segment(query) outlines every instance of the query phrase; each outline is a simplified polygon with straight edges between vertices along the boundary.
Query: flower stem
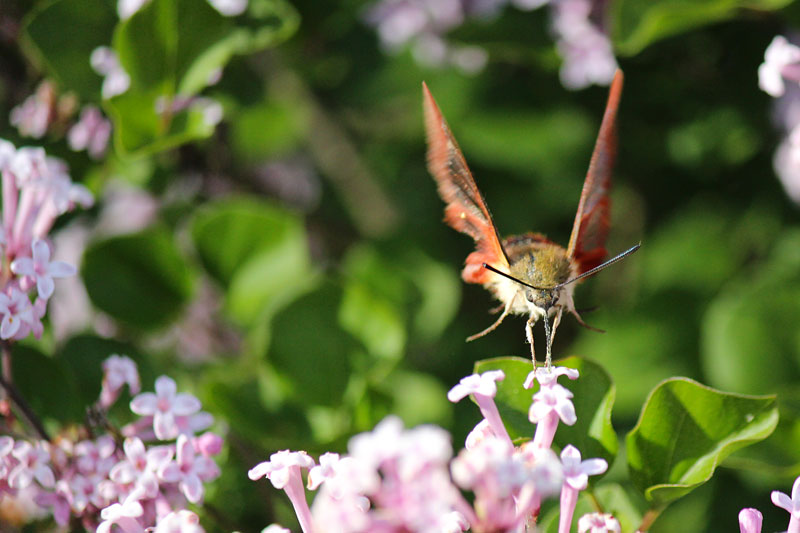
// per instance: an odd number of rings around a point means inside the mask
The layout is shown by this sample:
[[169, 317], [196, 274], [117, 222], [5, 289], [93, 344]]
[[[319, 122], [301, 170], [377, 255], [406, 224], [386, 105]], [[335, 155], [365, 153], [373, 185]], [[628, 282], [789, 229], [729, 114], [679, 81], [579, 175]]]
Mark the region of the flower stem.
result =
[[645, 514], [640, 525], [637, 529], [637, 533], [646, 533], [664, 509], [664, 506], [658, 507], [650, 508]]

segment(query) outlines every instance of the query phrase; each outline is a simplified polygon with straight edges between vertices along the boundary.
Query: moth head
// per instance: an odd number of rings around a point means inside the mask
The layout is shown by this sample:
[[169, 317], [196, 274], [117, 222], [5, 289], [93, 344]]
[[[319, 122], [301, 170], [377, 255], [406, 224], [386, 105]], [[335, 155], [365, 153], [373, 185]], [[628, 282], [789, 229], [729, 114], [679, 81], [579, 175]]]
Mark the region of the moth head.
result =
[[539, 308], [547, 311], [558, 303], [559, 296], [559, 292], [557, 289], [535, 288], [525, 287], [524, 291], [526, 299], [532, 304]]

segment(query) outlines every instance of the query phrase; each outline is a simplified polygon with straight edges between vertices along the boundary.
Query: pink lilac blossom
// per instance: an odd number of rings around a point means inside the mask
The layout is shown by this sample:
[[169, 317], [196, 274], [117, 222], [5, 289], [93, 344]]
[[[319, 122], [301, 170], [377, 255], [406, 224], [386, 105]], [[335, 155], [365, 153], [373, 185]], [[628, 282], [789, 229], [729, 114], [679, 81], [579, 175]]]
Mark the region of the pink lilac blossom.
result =
[[784, 136], [773, 157], [773, 167], [787, 194], [794, 203], [800, 204], [800, 47], [792, 43], [785, 37], [780, 35], [775, 37], [765, 51], [765, 59], [758, 69], [758, 82], [761, 89], [777, 99], [773, 106], [776, 124]]
[[159, 521], [154, 533], [205, 533], [199, 522], [199, 517], [193, 512], [186, 510], [180, 510], [168, 514]]
[[759, 88], [775, 98], [783, 95], [785, 91], [785, 79], [797, 84], [800, 80], [800, 47], [791, 43], [783, 36], [775, 36], [765, 51], [765, 59], [758, 69]]
[[71, 127], [67, 135], [68, 144], [72, 150], [77, 151], [87, 150], [90, 157], [94, 159], [100, 159], [104, 156], [109, 143], [111, 132], [111, 122], [104, 117], [99, 109], [96, 106], [88, 105], [83, 108], [78, 122]]
[[559, 523], [559, 533], [569, 533], [571, 527], [573, 514], [577, 501], [579, 492], [586, 489], [589, 475], [597, 475], [605, 472], [609, 466], [604, 459], [590, 459], [582, 461], [580, 451], [572, 445], [568, 445], [562, 450], [561, 459], [564, 470], [564, 483], [561, 490], [561, 501]]
[[455, 403], [467, 396], [471, 395], [479, 407], [493, 434], [499, 438], [505, 439], [511, 442], [494, 401], [497, 390], [496, 382], [505, 379], [504, 373], [500, 370], [486, 372], [480, 375], [476, 374], [463, 378], [458, 385], [454, 386], [448, 393], [448, 400]]
[[[206, 484], [219, 476], [219, 469], [212, 457], [222, 450], [222, 439], [210, 432], [196, 438], [186, 434], [179, 435], [177, 442], [150, 442], [137, 435], [127, 438], [120, 449], [110, 435], [102, 434], [93, 439], [73, 442], [67, 433], [58, 439], [58, 445], [0, 436], [0, 493], [4, 498], [25, 499], [34, 505], [24, 513], [31, 520], [41, 513], [49, 514], [59, 525], [65, 526], [79, 521], [83, 528], [102, 532], [186, 531], [192, 533], [202, 532], [196, 516], [184, 509], [190, 503], [202, 501]], [[138, 387], [138, 372], [126, 364], [124, 372], [118, 378], [120, 383], [133, 383], [132, 388]], [[117, 356], [107, 360], [106, 368], [112, 367], [122, 359]], [[109, 406], [98, 401], [94, 408], [104, 412]], [[152, 417], [145, 428], [153, 428]]]
[[579, 533], [619, 533], [621, 530], [619, 522], [610, 514], [598, 513], [591, 513], [583, 516], [579, 519], [578, 526]]
[[573, 395], [569, 390], [557, 383], [556, 379], [560, 375], [572, 376], [575, 371], [557, 369], [552, 372], [544, 370], [539, 373], [538, 369], [535, 374], [536, 379], [540, 382], [541, 388], [533, 397], [533, 402], [529, 410], [529, 420], [537, 425], [533, 441], [533, 445], [540, 448], [550, 448], [559, 420], [568, 425], [573, 425], [577, 419], [574, 406], [571, 400]]
[[22, 103], [11, 110], [10, 117], [10, 123], [17, 128], [21, 136], [31, 137], [37, 139], [42, 138], [47, 132], [51, 124], [56, 118], [56, 94], [53, 86], [49, 81], [44, 81], [39, 86], [36, 91], [25, 99]]
[[48, 243], [42, 240], [37, 239], [32, 242], [32, 257], [22, 257], [14, 260], [11, 264], [11, 271], [22, 278], [21, 285], [25, 286], [26, 277], [35, 280], [38, 295], [45, 300], [49, 299], [52, 295], [55, 287], [54, 278], [61, 278], [73, 276], [78, 272], [75, 267], [62, 261], [50, 261], [51, 252]]
[[177, 437], [181, 431], [175, 418], [192, 415], [198, 412], [201, 406], [198, 399], [187, 393], [176, 394], [177, 387], [175, 381], [167, 376], [160, 376], [155, 383], [156, 393], [143, 393], [135, 397], [131, 402], [130, 407], [133, 412], [142, 416], [152, 416], [155, 435], [159, 440], [169, 440]]
[[130, 395], [137, 395], [141, 389], [140, 379], [136, 365], [134, 361], [128, 357], [123, 355], [113, 354], [103, 362], [103, 378], [99, 403], [102, 407], [107, 408], [113, 404], [118, 398], [123, 386], [127, 384]]
[[552, 10], [552, 30], [557, 39], [557, 48], [563, 60], [560, 72], [561, 83], [568, 89], [581, 89], [593, 84], [602, 85], [609, 85], [618, 67], [610, 39], [598, 22], [605, 16], [604, 9], [608, 3], [606, 0], [555, 0], [551, 2]]
[[739, 515], [740, 533], [761, 533], [763, 518], [762, 514], [758, 510], [751, 508], [745, 508], [740, 511]]
[[773, 491], [771, 495], [771, 499], [774, 504], [790, 513], [790, 521], [787, 529], [787, 533], [796, 533], [800, 532], [800, 476], [795, 481], [792, 487], [791, 497], [780, 491]]
[[461, 25], [469, 18], [490, 18], [496, 16], [505, 5], [509, 4], [521, 10], [531, 10], [551, 4], [552, 31], [557, 41], [556, 47], [563, 60], [560, 74], [563, 85], [571, 89], [580, 89], [592, 84], [609, 85], [617, 68], [612, 45], [607, 33], [605, 21], [609, 0], [380, 0], [371, 5], [365, 13], [364, 21], [375, 29], [382, 47], [391, 54], [409, 47], [417, 63], [432, 67], [454, 66], [468, 74], [480, 72], [488, 62], [488, 52], [479, 46], [454, 44], [446, 39], [445, 34]]
[[104, 99], [108, 99], [126, 92], [130, 85], [130, 78], [127, 72], [123, 68], [115, 51], [105, 45], [94, 49], [90, 57], [90, 62], [92, 67], [99, 75], [104, 76], [101, 92]]

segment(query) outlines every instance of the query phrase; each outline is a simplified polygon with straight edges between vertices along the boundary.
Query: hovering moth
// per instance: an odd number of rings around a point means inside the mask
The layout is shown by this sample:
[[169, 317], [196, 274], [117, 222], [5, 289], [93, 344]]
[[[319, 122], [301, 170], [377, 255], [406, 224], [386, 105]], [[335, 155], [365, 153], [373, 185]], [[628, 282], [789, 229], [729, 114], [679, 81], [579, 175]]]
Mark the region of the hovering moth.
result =
[[594, 330], [582, 320], [573, 302], [573, 293], [576, 283], [638, 250], [639, 244], [604, 262], [607, 254], [605, 245], [609, 230], [610, 190], [612, 168], [616, 154], [616, 117], [623, 84], [623, 74], [618, 69], [611, 86], [608, 101], [583, 187], [569, 242], [566, 248], [554, 243], [541, 234], [531, 232], [501, 239], [485, 201], [473, 178], [462, 153], [431, 93], [423, 81], [423, 101], [428, 148], [427, 157], [429, 170], [436, 182], [439, 194], [446, 204], [444, 221], [453, 228], [473, 238], [477, 249], [467, 256], [462, 274], [464, 282], [484, 285], [502, 304], [502, 313], [492, 325], [467, 339], [471, 341], [492, 332], [510, 314], [527, 316], [526, 335], [534, 365], [536, 361], [533, 340], [533, 325], [543, 318], [547, 345], [546, 366], [550, 367], [552, 340], [565, 310], [573, 315], [581, 326]]

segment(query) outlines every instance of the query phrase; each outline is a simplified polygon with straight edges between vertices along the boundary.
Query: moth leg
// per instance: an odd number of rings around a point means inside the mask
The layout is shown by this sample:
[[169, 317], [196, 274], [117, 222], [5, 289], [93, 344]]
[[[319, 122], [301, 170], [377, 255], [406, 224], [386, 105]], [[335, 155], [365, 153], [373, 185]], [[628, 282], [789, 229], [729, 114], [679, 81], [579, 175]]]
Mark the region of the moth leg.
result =
[[528, 343], [530, 344], [532, 361], [533, 362], [534, 370], [536, 369], [536, 362], [534, 342], [533, 335], [533, 327], [536, 321], [535, 317], [530, 317], [526, 323], [526, 335]]
[[503, 312], [497, 320], [490, 326], [484, 330], [467, 338], [466, 341], [470, 342], [487, 334], [491, 332], [499, 326], [500, 324], [509, 313], [511, 309], [516, 298], [516, 293], [506, 306]]
[[556, 333], [557, 328], [560, 323], [561, 318], [563, 310], [564, 309], [559, 307], [553, 321], [552, 328], [549, 327], [547, 320], [547, 316], [544, 316], [546, 333], [548, 333], [547, 344], [546, 365], [547, 369], [551, 367], [552, 353], [552, 343]]
[[499, 312], [505, 308], [506, 306], [502, 304], [499, 305], [489, 310], [489, 314], [495, 314]]
[[605, 333], [605, 330], [593, 327], [587, 324], [583, 321], [581, 317], [575, 309], [569, 309], [570, 312], [576, 319], [581, 326], [590, 330], [595, 331], [601, 333]]

